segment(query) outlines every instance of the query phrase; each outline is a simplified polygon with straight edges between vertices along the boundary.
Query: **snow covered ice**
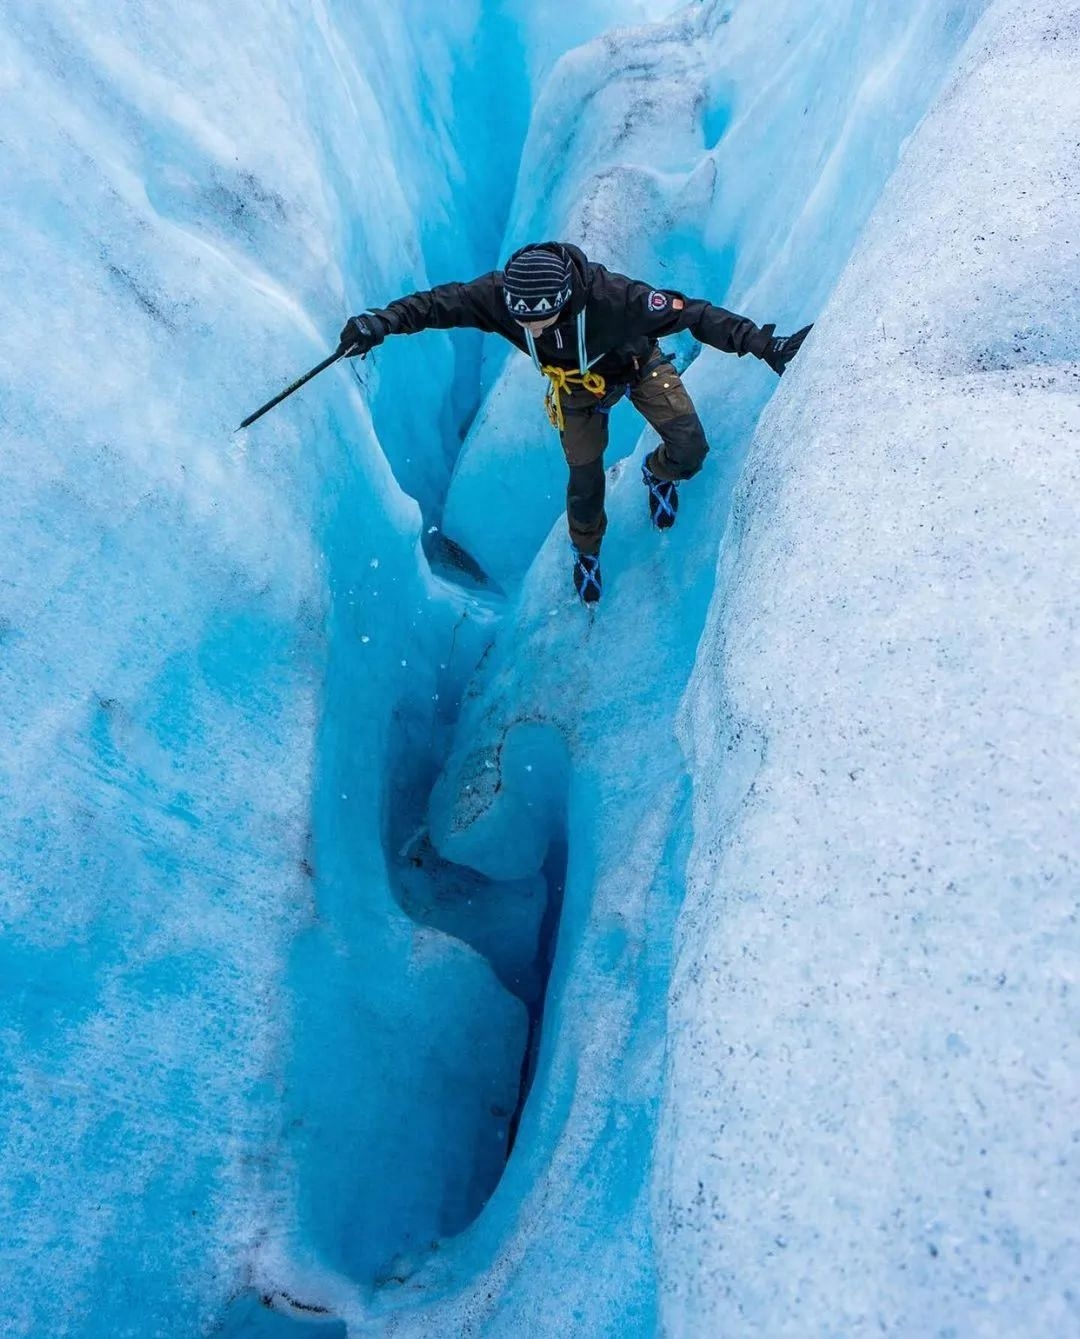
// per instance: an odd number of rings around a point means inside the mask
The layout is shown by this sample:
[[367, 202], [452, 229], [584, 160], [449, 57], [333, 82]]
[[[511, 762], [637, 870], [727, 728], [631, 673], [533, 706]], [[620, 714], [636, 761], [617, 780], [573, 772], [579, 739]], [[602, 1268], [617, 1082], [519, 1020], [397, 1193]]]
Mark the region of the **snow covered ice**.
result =
[[[0, 18], [2, 204], [0, 761], [0, 1333], [7, 1335], [641, 1335], [1079, 1335], [1078, 678], [1080, 7], [1043, 0], [954, 0], [914, 5], [676, 3], [499, 4], [44, 5], [12, 0]], [[650, 531], [637, 461], [654, 440], [625, 406], [613, 414], [604, 602], [589, 615], [572, 600], [563, 517], [564, 468], [529, 361], [468, 331], [389, 340], [369, 360], [326, 373], [239, 437], [236, 422], [328, 352], [346, 315], [435, 282], [472, 277], [542, 236], [565, 236], [608, 265], [813, 335], [780, 384], [763, 365], [672, 341], [713, 445], [669, 535]]]

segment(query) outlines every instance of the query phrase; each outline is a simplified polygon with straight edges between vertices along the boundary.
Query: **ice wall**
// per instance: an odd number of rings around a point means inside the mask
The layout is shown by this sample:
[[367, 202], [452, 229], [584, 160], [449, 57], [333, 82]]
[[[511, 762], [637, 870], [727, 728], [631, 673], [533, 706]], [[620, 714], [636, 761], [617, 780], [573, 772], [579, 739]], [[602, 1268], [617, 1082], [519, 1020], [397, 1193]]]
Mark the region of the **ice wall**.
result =
[[[246, 1283], [269, 1225], [302, 1218], [299, 1187], [318, 1188], [333, 1147], [308, 1162], [281, 1130], [319, 1127], [321, 1088], [297, 1086], [312, 1049], [295, 999], [317, 1000], [315, 982], [375, 977], [359, 958], [384, 937], [379, 988], [400, 982], [408, 1007], [371, 997], [366, 1016], [346, 990], [325, 1004], [322, 1071], [339, 1077], [351, 1060], [331, 1043], [364, 1020], [369, 1038], [387, 1011], [436, 1048], [454, 1026], [468, 1034], [478, 1014], [516, 1027], [518, 1007], [462, 942], [413, 925], [391, 898], [383, 853], [385, 775], [401, 718], [432, 727], [434, 681], [462, 611], [419, 558], [420, 500], [440, 495], [449, 468], [439, 430], [456, 373], [451, 342], [435, 335], [423, 352], [424, 377], [372, 366], [327, 374], [242, 438], [232, 435], [238, 419], [325, 354], [349, 310], [427, 282], [426, 263], [450, 265], [439, 217], [470, 170], [446, 127], [455, 96], [448, 51], [466, 46], [479, 6], [457, 5], [420, 25], [409, 6], [89, 4], [44, 6], [13, 1], [0, 18], [0, 78], [4, 90], [0, 270], [7, 305], [0, 331], [0, 434], [5, 482], [0, 509], [2, 996], [0, 1330], [9, 1335], [199, 1334]], [[499, 1050], [448, 1066], [452, 1080], [516, 1091], [520, 1059]], [[400, 1086], [431, 1073], [420, 1047], [374, 1047]], [[490, 245], [468, 216], [457, 227], [455, 263]], [[389, 398], [397, 431], [381, 443], [371, 426]], [[466, 660], [478, 646], [466, 627], [456, 643]], [[460, 1211], [451, 1165], [448, 1218]], [[421, 1147], [436, 1116], [413, 1127]], [[324, 1230], [344, 1209], [325, 1202]], [[376, 1094], [391, 1083], [367, 1071]]]
[[680, 728], [694, 773], [694, 835], [672, 996], [670, 1060], [654, 1197], [661, 1250], [665, 1334], [1069, 1335], [1080, 1331], [1080, 1170], [1076, 1133], [1080, 1119], [1076, 814], [1080, 811], [1076, 508], [1080, 505], [1080, 258], [1077, 254], [1080, 8], [999, 0], [971, 38], [954, 79], [912, 141], [815, 332], [812, 352], [795, 365], [765, 414], [747, 464]]
[[[8, 303], [0, 337], [0, 439], [6, 483], [0, 509], [2, 1004], [0, 1327], [7, 1334], [195, 1334], [223, 1316], [235, 1334], [273, 1323], [245, 1290], [275, 1251], [345, 1267], [369, 1283], [403, 1246], [459, 1227], [500, 1169], [522, 1064], [524, 1012], [509, 977], [537, 927], [535, 878], [515, 889], [523, 912], [507, 922], [491, 885], [464, 871], [477, 911], [467, 926], [441, 885], [398, 887], [391, 843], [437, 756], [463, 677], [482, 650], [493, 612], [432, 577], [420, 552], [421, 515], [438, 511], [475, 390], [479, 342], [434, 335], [394, 359], [327, 374], [240, 439], [231, 431], [244, 413], [324, 355], [350, 310], [495, 263], [534, 85], [566, 41], [589, 38], [605, 17], [602, 4], [583, 5], [530, 49], [514, 7], [304, 4], [43, 6], [14, 0], [0, 18], [0, 77], [4, 90], [0, 270]], [[491, 135], [491, 80], [499, 86], [499, 135]]]
[[[544, 817], [550, 770], [542, 745], [529, 755], [521, 739], [563, 738], [568, 750], [567, 883], [538, 1075], [509, 1168], [479, 1221], [394, 1287], [347, 1312], [358, 1334], [519, 1336], [522, 1332], [653, 1335], [669, 1322], [653, 1230], [670, 1225], [669, 1205], [657, 1210], [654, 1160], [673, 935], [694, 828], [693, 779], [672, 728], [714, 592], [716, 559], [744, 443], [776, 380], [763, 367], [703, 350], [687, 374], [715, 448], [703, 474], [684, 490], [679, 525], [663, 539], [651, 531], [635, 460], [611, 470], [605, 599], [595, 618], [582, 613], [569, 591], [566, 543], [556, 511], [529, 473], [529, 450], [562, 463], [539, 409], [536, 381], [520, 358], [492, 371], [492, 389], [455, 475], [450, 496], [469, 499], [461, 514], [516, 532], [515, 544], [527, 551], [532, 526], [547, 537], [464, 705], [451, 758], [433, 794], [430, 815], [434, 839], [446, 854], [504, 879], [534, 870], [541, 846], [524, 826], [531, 803]], [[913, 89], [929, 100], [978, 14], [977, 6], [853, 9], [809, 26], [804, 5], [773, 9], [774, 24], [763, 32], [751, 7], [696, 6], [659, 25], [606, 38], [556, 66], [535, 114], [525, 158], [536, 170], [558, 161], [551, 146], [571, 140], [563, 155], [581, 167], [564, 181], [552, 166], [535, 203], [524, 199], [525, 170], [514, 214], [526, 233], [584, 235], [592, 253], [674, 284], [686, 268], [688, 289], [723, 275], [718, 296], [764, 320], [802, 321], [834, 284], [920, 110]], [[638, 212], [618, 213], [609, 179], [623, 181]], [[808, 363], [831, 355], [816, 336], [802, 355]], [[673, 1280], [694, 1260], [662, 1259]], [[689, 1319], [687, 1333], [713, 1333], [709, 1323]], [[628, 423], [622, 449], [634, 449], [636, 430]], [[659, 152], [672, 170], [653, 167]]]
[[[634, 466], [614, 470], [603, 611], [589, 620], [568, 595], [559, 457], [526, 359], [508, 363], [467, 334], [391, 342], [364, 365], [328, 374], [239, 439], [238, 417], [323, 355], [347, 312], [425, 284], [486, 269], [528, 235], [567, 234], [610, 263], [791, 325], [813, 316], [836, 282], [869, 211], [983, 3], [835, 6], [720, 4], [579, 3], [551, 24], [537, 4], [337, 4], [45, 6], [13, 0], [0, 20], [0, 75], [5, 93], [0, 269], [10, 312], [0, 331], [0, 439], [7, 485], [0, 508], [2, 993], [0, 1328], [17, 1335], [298, 1334], [308, 1329], [378, 1335], [692, 1332], [727, 1306], [718, 1230], [697, 1199], [697, 1161], [716, 1167], [689, 1129], [713, 1130], [729, 1094], [697, 1072], [716, 1055], [694, 1008], [716, 1005], [694, 928], [714, 911], [709, 797], [757, 763], [708, 731], [679, 745], [672, 729], [714, 593], [718, 549], [744, 444], [776, 382], [764, 367], [703, 352], [687, 373], [715, 449], [668, 538], [650, 533]], [[545, 934], [537, 908], [558, 878], [566, 892], [533, 1089], [506, 1173], [479, 1220], [455, 1237], [499, 1175], [521, 1073], [530, 954]], [[430, 573], [420, 543], [448, 496], [447, 523], [521, 599], [508, 608]], [[912, 316], [901, 308], [883, 343], [863, 310], [864, 343], [843, 372], [906, 393]], [[826, 386], [849, 414], [853, 403], [830, 360], [852, 340], [835, 316], [808, 343], [797, 370], [827, 423]], [[660, 1124], [671, 944], [693, 842], [693, 895], [680, 945], [674, 1057]], [[1023, 307], [1032, 290], [1010, 279], [1020, 216], [983, 251], [985, 272]], [[795, 481], [800, 442], [779, 434], [800, 381], [793, 373], [762, 446]], [[711, 618], [692, 709], [734, 691], [708, 668], [727, 605]], [[950, 343], [936, 334], [919, 376], [948, 384]], [[1001, 382], [1000, 410], [1018, 410], [1001, 365], [1013, 340], [983, 350]], [[1031, 1212], [994, 1229], [1024, 1259]], [[612, 460], [638, 448], [629, 412], [616, 419]], [[1060, 362], [1059, 331], [1031, 325], [1030, 347]], [[897, 227], [876, 252], [906, 275]], [[941, 1044], [951, 1064], [973, 1040], [957, 1027]], [[917, 1150], [921, 1108], [897, 1127]], [[1058, 17], [1056, 43], [1069, 53], [1075, 22]], [[768, 518], [755, 465], [746, 497]], [[963, 150], [937, 131], [937, 162]], [[780, 1324], [788, 1294], [769, 1293]]]

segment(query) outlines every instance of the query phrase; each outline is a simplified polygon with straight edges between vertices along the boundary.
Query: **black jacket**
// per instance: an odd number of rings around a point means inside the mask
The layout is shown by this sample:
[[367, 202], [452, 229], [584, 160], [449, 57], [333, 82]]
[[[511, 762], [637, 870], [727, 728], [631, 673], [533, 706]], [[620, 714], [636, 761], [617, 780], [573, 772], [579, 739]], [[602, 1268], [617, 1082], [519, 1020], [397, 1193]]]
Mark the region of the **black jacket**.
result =
[[[579, 371], [578, 313], [585, 312], [585, 350], [594, 370], [608, 379], [633, 378], [636, 369], [644, 366], [657, 339], [687, 329], [698, 340], [726, 352], [764, 357], [775, 326], [759, 327], [749, 320], [700, 299], [689, 298], [674, 290], [656, 289], [587, 260], [582, 251], [572, 244], [544, 244], [569, 254], [574, 272], [573, 293], [557, 324], [535, 339], [540, 362]], [[492, 272], [466, 283], [450, 283], [403, 297], [372, 313], [383, 320], [389, 334], [411, 334], [427, 328], [471, 327], [503, 336], [522, 351], [529, 352], [523, 328], [510, 315], [504, 301], [501, 271]]]

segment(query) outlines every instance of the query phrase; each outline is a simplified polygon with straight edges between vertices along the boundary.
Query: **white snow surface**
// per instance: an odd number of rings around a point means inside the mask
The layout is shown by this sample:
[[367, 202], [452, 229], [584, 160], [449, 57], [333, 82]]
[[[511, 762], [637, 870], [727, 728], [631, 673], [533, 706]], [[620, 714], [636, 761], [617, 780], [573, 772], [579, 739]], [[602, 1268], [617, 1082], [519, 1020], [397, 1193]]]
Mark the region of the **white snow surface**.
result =
[[910, 145], [812, 338], [764, 416], [741, 480], [713, 603], [679, 724], [694, 776], [694, 832], [673, 984], [662, 1134], [653, 1193], [660, 1233], [665, 1334], [1057, 1336], [1080, 1333], [1080, 851], [1080, 603], [1078, 599], [1080, 484], [1080, 6], [1001, 0], [971, 37], [955, 77]]

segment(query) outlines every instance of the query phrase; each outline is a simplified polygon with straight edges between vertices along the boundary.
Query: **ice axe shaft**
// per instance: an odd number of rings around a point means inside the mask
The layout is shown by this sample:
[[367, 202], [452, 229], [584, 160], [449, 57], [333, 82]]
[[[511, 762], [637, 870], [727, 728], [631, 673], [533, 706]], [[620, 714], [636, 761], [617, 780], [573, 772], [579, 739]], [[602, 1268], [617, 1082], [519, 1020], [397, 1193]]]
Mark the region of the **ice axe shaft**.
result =
[[249, 416], [243, 420], [236, 431], [246, 428], [325, 369], [342, 358], [348, 356], [358, 348], [354, 343], [347, 348], [340, 348], [327, 358], [295, 381], [284, 390]]

